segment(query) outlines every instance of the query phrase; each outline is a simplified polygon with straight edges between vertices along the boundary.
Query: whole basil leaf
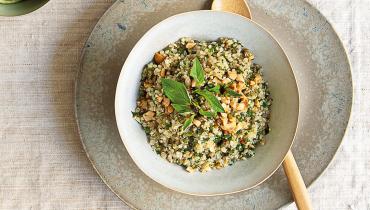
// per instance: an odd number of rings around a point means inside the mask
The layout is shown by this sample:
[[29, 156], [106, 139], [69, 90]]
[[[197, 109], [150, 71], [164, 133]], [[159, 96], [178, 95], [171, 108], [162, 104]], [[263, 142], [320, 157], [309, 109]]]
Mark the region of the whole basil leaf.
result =
[[199, 111], [200, 114], [207, 117], [211, 117], [211, 118], [216, 116], [216, 113], [202, 110], [201, 108]]
[[185, 131], [192, 123], [194, 119], [195, 115], [193, 115], [190, 117], [185, 121], [183, 126], [182, 127], [182, 131]]
[[198, 89], [194, 92], [204, 97], [214, 111], [217, 112], [223, 113], [225, 112], [221, 104], [215, 96], [210, 92], [206, 90], [202, 90]]
[[179, 113], [183, 113], [192, 112], [192, 110], [189, 105], [176, 104], [172, 104], [173, 108]]
[[184, 105], [190, 105], [191, 99], [190, 101], [189, 95], [184, 84], [171, 79], [168, 79], [165, 78], [161, 79], [161, 82], [164, 93], [170, 100], [173, 104]]
[[195, 58], [193, 61], [193, 65], [191, 70], [190, 72], [190, 76], [196, 81], [196, 85], [199, 86], [205, 81], [204, 71], [200, 62], [198, 58]]

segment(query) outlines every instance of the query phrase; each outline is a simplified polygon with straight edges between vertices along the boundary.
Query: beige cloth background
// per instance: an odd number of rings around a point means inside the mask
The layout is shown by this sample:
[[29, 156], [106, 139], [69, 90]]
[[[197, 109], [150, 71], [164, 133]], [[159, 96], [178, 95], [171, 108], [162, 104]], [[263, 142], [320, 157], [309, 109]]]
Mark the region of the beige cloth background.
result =
[[[45, 7], [28, 15], [10, 18], [0, 16], [0, 181], [0, 209], [129, 209], [101, 181], [88, 161], [80, 143], [74, 119], [73, 102], [73, 85], [82, 47], [94, 25], [106, 9], [112, 4], [113, 0], [52, 0]], [[355, 99], [352, 118], [343, 144], [337, 156], [329, 168], [310, 190], [315, 209], [357, 210], [370, 209], [370, 81], [370, 2], [366, 0], [310, 0], [329, 20], [334, 26], [343, 40], [352, 58]], [[294, 204], [283, 209], [295, 209]]]

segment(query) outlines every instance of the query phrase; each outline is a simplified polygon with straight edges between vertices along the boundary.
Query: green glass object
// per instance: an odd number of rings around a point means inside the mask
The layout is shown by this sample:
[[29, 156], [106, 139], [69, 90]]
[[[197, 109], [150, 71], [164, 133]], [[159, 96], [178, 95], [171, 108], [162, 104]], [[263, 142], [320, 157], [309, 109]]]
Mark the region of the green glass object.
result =
[[23, 15], [29, 13], [38, 9], [48, 2], [50, 0], [0, 0], [0, 16], [16, 16]]

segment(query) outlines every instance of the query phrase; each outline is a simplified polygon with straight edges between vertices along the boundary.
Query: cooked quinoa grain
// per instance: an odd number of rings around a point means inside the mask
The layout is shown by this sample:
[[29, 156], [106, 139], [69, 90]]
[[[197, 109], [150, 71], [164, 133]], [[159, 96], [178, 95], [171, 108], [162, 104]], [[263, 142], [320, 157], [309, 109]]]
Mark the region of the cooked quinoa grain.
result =
[[191, 40], [191, 38], [182, 38], [155, 54], [152, 62], [146, 65], [143, 71], [136, 109], [133, 113], [134, 117], [142, 126], [148, 137], [148, 141], [155, 152], [168, 161], [182, 166], [189, 172], [199, 171], [204, 172], [214, 169], [219, 169], [232, 164], [238, 160], [243, 160], [254, 155], [255, 146], [265, 143], [264, 137], [269, 131], [268, 123], [271, 103], [267, 84], [263, 79], [260, 65], [253, 63], [254, 55], [238, 41], [234, 39], [222, 38], [212, 42]]

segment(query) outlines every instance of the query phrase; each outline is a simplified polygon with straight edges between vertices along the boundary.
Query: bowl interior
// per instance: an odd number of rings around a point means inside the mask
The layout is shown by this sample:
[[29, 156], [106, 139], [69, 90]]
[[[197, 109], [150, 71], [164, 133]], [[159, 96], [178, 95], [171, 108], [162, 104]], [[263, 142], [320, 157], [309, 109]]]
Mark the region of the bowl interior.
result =
[[17, 3], [9, 4], [0, 4], [0, 16], [14, 16], [23, 15], [31, 12], [41, 7], [49, 1], [50, 0], [24, 0]]
[[[243, 17], [229, 13], [212, 11], [194, 11], [173, 16], [159, 23], [146, 33], [134, 47], [123, 66], [117, 86], [115, 104], [116, 118], [119, 131], [126, 148], [134, 161], [143, 172], [157, 182], [169, 188], [185, 193], [197, 195], [213, 195], [236, 192], [254, 187], [265, 180], [278, 168], [290, 147], [293, 141], [298, 120], [299, 100], [296, 82], [291, 67], [287, 58], [280, 46], [269, 33], [255, 23]], [[176, 41], [182, 37], [191, 37], [198, 40], [215, 40], [221, 37], [228, 37], [240, 40], [243, 45], [251, 50], [255, 55], [255, 62], [263, 66], [264, 78], [268, 81], [273, 101], [270, 124], [271, 130], [266, 139], [266, 145], [257, 147], [255, 156], [245, 161], [240, 161], [233, 165], [220, 170], [215, 170], [205, 173], [188, 173], [181, 167], [167, 162], [155, 153], [147, 142], [147, 138], [141, 127], [132, 117], [131, 111], [135, 109], [142, 69], [153, 57], [154, 53], [162, 49], [170, 43]]]

